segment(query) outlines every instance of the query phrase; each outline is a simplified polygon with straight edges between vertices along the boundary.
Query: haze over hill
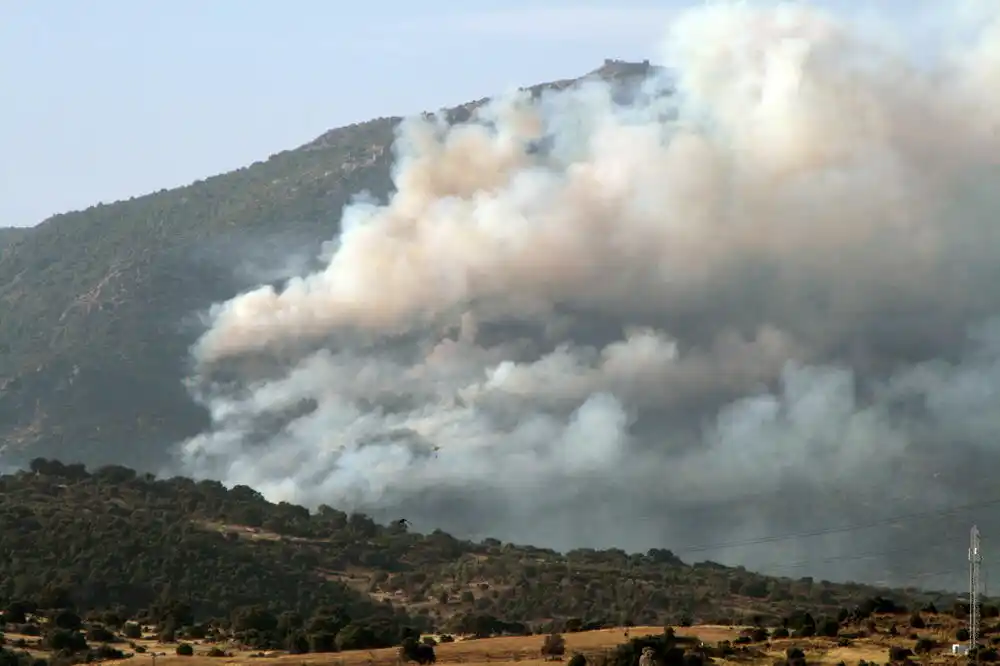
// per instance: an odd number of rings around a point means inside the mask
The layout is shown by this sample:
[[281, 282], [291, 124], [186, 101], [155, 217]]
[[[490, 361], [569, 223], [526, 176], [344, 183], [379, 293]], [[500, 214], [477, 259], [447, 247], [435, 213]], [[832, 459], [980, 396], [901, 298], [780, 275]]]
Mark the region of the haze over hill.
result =
[[[711, 557], [771, 570], [805, 562], [796, 573], [916, 583], [915, 574], [962, 572], [962, 538], [972, 517], [1000, 530], [986, 471], [999, 457], [1000, 307], [996, 178], [1000, 12], [934, 72], [917, 67], [872, 38], [813, 8], [712, 6], [685, 13], [673, 26], [661, 69], [626, 91], [595, 81], [540, 95], [507, 95], [479, 108], [472, 120], [449, 127], [436, 118], [407, 119], [388, 152], [395, 120], [386, 119], [343, 130], [246, 170], [177, 190], [49, 221], [2, 256], [0, 271], [5, 318], [0, 343], [0, 413], [12, 456], [52, 454], [94, 462], [119, 461], [252, 485], [270, 498], [364, 510], [384, 519], [406, 515], [416, 526], [556, 546], [617, 546], [630, 550], [735, 543], [740, 547], [708, 549]], [[210, 419], [187, 400], [179, 382], [181, 372]], [[215, 301], [206, 329], [191, 315]], [[882, 517], [911, 516], [887, 534]], [[942, 509], [972, 503], [979, 509], [946, 513]], [[336, 240], [317, 254], [318, 238]]]

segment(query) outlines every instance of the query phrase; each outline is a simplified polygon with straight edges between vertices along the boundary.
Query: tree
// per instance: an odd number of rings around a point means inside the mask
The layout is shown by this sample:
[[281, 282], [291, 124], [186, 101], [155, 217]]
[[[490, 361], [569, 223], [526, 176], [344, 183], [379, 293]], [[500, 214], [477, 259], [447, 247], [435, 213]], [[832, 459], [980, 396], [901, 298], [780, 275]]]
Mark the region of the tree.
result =
[[423, 665], [436, 663], [436, 656], [433, 646], [422, 643], [415, 637], [409, 635], [402, 643], [399, 649], [399, 655], [402, 661], [413, 661]]
[[82, 626], [82, 619], [74, 612], [66, 610], [57, 613], [53, 619], [53, 623], [56, 627], [70, 631], [78, 631]]
[[816, 634], [820, 636], [834, 638], [838, 636], [839, 632], [839, 624], [834, 618], [823, 618], [817, 626], [816, 629]]
[[276, 629], [278, 625], [278, 618], [266, 608], [259, 605], [253, 606], [246, 606], [235, 609], [232, 614], [232, 627], [235, 632], [259, 631], [263, 633], [270, 632]]
[[86, 633], [86, 640], [97, 643], [108, 643], [115, 642], [117, 639], [116, 635], [103, 626], [98, 625], [89, 628]]
[[342, 629], [336, 636], [336, 645], [339, 651], [369, 649], [375, 649], [389, 646], [392, 642], [376, 635], [374, 631], [366, 625], [355, 623], [351, 623]]
[[194, 656], [194, 650], [192, 645], [187, 643], [182, 643], [177, 646], [175, 651], [178, 656]]
[[326, 653], [338, 651], [338, 634], [325, 631], [308, 634], [308, 651], [315, 653]]
[[541, 653], [543, 657], [548, 658], [560, 657], [564, 655], [566, 650], [565, 641], [561, 634], [553, 633], [546, 636], [541, 649]]
[[87, 650], [88, 646], [85, 638], [81, 633], [62, 629], [54, 629], [47, 634], [44, 641], [45, 645], [55, 652], [64, 651], [68, 653], [73, 653]]

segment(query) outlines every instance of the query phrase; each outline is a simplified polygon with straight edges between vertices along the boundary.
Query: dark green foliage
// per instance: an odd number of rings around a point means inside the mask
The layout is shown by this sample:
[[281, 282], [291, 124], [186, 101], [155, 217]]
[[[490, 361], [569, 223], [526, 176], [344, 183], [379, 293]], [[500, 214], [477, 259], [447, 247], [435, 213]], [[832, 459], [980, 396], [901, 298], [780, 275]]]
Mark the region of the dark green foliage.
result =
[[110, 643], [115, 642], [119, 639], [113, 632], [102, 626], [95, 626], [89, 628], [86, 632], [86, 639], [88, 642], [103, 643]]
[[[321, 651], [342, 650], [342, 642], [369, 647], [398, 645], [404, 625], [418, 632], [430, 631], [433, 614], [410, 611], [411, 604], [473, 588], [498, 591], [478, 597], [473, 608], [445, 605], [438, 630], [479, 636], [531, 634], [529, 623], [552, 622], [546, 631], [590, 630], [630, 620], [640, 624], [685, 624], [733, 615], [731, 605], [767, 613], [798, 608], [785, 622], [788, 627], [815, 627], [812, 612], [826, 618], [839, 607], [863, 604], [875, 590], [859, 585], [805, 584], [717, 566], [687, 565], [656, 550], [653, 555], [583, 549], [568, 553], [575, 571], [567, 579], [567, 556], [546, 549], [513, 546], [488, 539], [480, 543], [459, 540], [439, 531], [426, 535], [376, 524], [370, 518], [321, 506], [316, 513], [285, 503], [271, 504], [247, 486], [227, 489], [219, 483], [178, 478], [163, 481], [119, 467], [89, 473], [84, 467], [36, 458], [29, 472], [0, 476], [0, 531], [4, 536], [5, 557], [0, 558], [0, 597], [8, 623], [27, 620], [26, 614], [42, 609], [58, 628], [79, 629], [83, 615], [91, 632], [117, 624], [128, 639], [140, 638], [139, 618], [166, 640], [201, 640], [208, 633], [207, 620], [223, 617], [237, 639], [257, 648]], [[770, 590], [787, 590], [787, 602], [760, 601], [714, 593], [744, 579], [765, 580]], [[366, 573], [368, 585], [349, 587], [338, 573], [349, 569]], [[365, 590], [399, 594], [394, 606], [374, 600]], [[17, 624], [19, 634], [40, 635], [36, 625]], [[272, 529], [248, 529], [251, 519]], [[93, 642], [103, 642], [104, 634], [91, 633]]]
[[[4, 648], [0, 650], [0, 666], [36, 666], [36, 661], [27, 651], [15, 651]], [[46, 663], [43, 660], [42, 664]]]
[[[701, 656], [693, 651], [693, 646], [698, 643], [697, 639], [683, 639], [679, 637], [669, 635], [665, 633], [657, 636], [648, 636], [633, 638], [616, 648], [607, 659], [606, 666], [635, 666], [638, 662], [643, 650], [647, 648], [651, 649], [655, 663], [659, 666], [691, 666], [704, 660]], [[693, 652], [686, 652], [685, 646], [691, 647]]]
[[89, 649], [85, 636], [79, 632], [62, 629], [52, 629], [45, 637], [44, 644], [50, 650], [57, 652], [73, 653], [83, 651]]
[[956, 632], [955, 636], [957, 641], [962, 642], [969, 641], [970, 637], [968, 629], [964, 627], [960, 627]]
[[585, 656], [579, 653], [575, 653], [569, 660], [567, 666], [587, 666], [587, 660]]
[[791, 647], [786, 650], [786, 666], [806, 666], [806, 659], [804, 651], [800, 648], [796, 647]]
[[374, 649], [389, 647], [397, 642], [395, 636], [386, 631], [384, 627], [376, 627], [371, 625], [351, 622], [336, 635], [336, 649], [343, 651], [347, 650]]
[[105, 644], [89, 651], [85, 660], [86, 662], [113, 660], [121, 659], [125, 658], [125, 653], [121, 650]]
[[909, 623], [912, 628], [917, 629], [922, 629], [926, 627], [926, 625], [922, 618], [920, 614], [915, 612], [910, 617]]
[[55, 615], [52, 622], [57, 628], [73, 631], [79, 630], [82, 626], [82, 619], [76, 614], [70, 611], [62, 611]]
[[433, 646], [420, 642], [419, 637], [411, 636], [407, 636], [403, 641], [399, 649], [399, 653], [400, 659], [404, 662], [412, 661], [422, 665], [433, 664], [437, 660]]
[[995, 648], [991, 647], [976, 646], [969, 654], [969, 658], [971, 662], [996, 662], [1000, 660], [1000, 656]]
[[296, 653], [303, 652], [323, 653], [334, 652], [338, 651], [337, 638], [337, 634], [326, 631], [321, 631], [309, 634], [308, 639], [303, 643], [300, 639], [300, 634], [294, 634], [292, 641], [292, 647], [288, 648], [290, 652]]
[[176, 654], [179, 656], [194, 656], [194, 650], [192, 645], [187, 643], [180, 643], [176, 648]]
[[565, 654], [566, 649], [565, 640], [560, 633], [554, 633], [546, 636], [541, 649], [541, 654], [546, 657], [560, 657]]
[[906, 660], [911, 656], [913, 656], [913, 651], [907, 648], [900, 646], [892, 646], [889, 650], [889, 660], [892, 662], [901, 662]]

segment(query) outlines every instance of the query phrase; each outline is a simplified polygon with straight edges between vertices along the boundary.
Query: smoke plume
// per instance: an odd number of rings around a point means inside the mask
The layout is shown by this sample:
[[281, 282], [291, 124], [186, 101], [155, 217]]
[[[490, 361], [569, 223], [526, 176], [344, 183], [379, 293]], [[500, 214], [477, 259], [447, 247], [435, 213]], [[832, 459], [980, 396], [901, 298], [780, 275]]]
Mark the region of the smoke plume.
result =
[[[210, 409], [214, 427], [178, 449], [184, 472], [254, 486], [270, 498], [363, 511], [384, 519], [407, 517], [416, 527], [558, 547], [672, 548], [685, 559], [714, 559], [782, 573], [904, 582], [936, 572], [962, 574], [964, 546], [942, 550], [942, 537], [964, 534], [975, 517], [988, 536], [989, 514], [932, 512], [997, 498], [988, 479], [1000, 461], [1000, 98], [1000, 9], [955, 47], [920, 62], [842, 19], [805, 4], [723, 5], [688, 10], [672, 24], [658, 70], [627, 96], [598, 80], [533, 99], [528, 93], [503, 96], [457, 127], [427, 116], [402, 123], [395, 146], [394, 193], [386, 203], [358, 201], [344, 209], [333, 250], [321, 271], [244, 293], [212, 309], [210, 327], [195, 347], [191, 392]], [[860, 528], [887, 516], [923, 514], [891, 526]], [[800, 538], [761, 542], [760, 536], [797, 534]]]

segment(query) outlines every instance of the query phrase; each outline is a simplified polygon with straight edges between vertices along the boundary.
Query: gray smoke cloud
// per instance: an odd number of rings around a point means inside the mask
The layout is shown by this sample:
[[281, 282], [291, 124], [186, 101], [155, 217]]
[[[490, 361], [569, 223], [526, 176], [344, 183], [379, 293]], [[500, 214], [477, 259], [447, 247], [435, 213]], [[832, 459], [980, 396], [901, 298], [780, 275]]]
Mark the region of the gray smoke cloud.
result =
[[[980, 8], [960, 44], [918, 64], [885, 40], [807, 4], [727, 4], [688, 10], [673, 22], [661, 57], [675, 92], [666, 96], [658, 73], [624, 103], [609, 85], [594, 81], [540, 97], [505, 95], [457, 127], [423, 116], [402, 123], [395, 146], [394, 194], [386, 203], [358, 202], [344, 210], [338, 235], [321, 271], [246, 292], [212, 309], [209, 328], [195, 347], [191, 391], [211, 412], [213, 428], [178, 447], [178, 469], [192, 475], [251, 485], [271, 499], [365, 511], [383, 519], [407, 517], [416, 527], [558, 547], [674, 548], [678, 553], [782, 573], [938, 585], [963, 580], [963, 538], [973, 517], [988, 531], [989, 509], [764, 543], [761, 536], [804, 533], [991, 499], [988, 466], [1000, 462], [1000, 170], [1000, 8]], [[953, 29], [971, 15], [955, 13]]]

